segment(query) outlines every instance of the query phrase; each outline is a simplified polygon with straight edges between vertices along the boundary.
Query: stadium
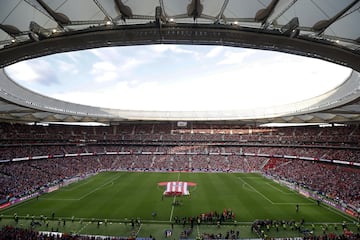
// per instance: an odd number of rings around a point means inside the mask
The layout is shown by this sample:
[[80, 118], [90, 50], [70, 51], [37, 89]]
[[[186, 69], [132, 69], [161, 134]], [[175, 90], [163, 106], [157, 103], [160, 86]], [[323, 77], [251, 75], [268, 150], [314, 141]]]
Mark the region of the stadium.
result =
[[[0, 184], [0, 239], [237, 239], [360, 239], [360, 72], [360, 0], [354, 0], [186, 0], [126, 0], [6, 0], [0, 2]], [[194, 110], [161, 110], [102, 107], [61, 100], [28, 88], [13, 79], [9, 69], [16, 64], [58, 54], [97, 49], [155, 46], [219, 46], [231, 49], [253, 49], [269, 52], [284, 53], [323, 61], [351, 69], [345, 80], [329, 91], [303, 100], [269, 107]], [[276, 73], [291, 81], [298, 72], [290, 73], [282, 69]], [[270, 99], [260, 98], [264, 103]], [[199, 69], [200, 75], [206, 75]]]

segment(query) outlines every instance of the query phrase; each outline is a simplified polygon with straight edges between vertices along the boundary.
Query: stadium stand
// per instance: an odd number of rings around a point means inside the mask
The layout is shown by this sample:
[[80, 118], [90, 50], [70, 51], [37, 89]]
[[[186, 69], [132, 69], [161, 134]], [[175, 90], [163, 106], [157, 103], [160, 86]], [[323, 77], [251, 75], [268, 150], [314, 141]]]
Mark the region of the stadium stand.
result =
[[1, 137], [0, 142], [0, 199], [8, 200], [14, 196], [21, 196], [40, 191], [45, 186], [49, 186], [71, 178], [106, 170], [145, 171], [192, 171], [215, 172], [260, 172], [273, 177], [290, 181], [305, 187], [343, 204], [349, 204], [356, 209], [360, 208], [360, 187], [358, 179], [360, 172], [360, 148], [359, 143], [360, 131], [358, 126], [326, 127], [294, 127], [268, 128], [248, 126], [227, 126], [195, 123], [184, 127], [178, 127], [174, 123], [128, 124], [112, 126], [32, 125], [1, 123], [0, 128]]
[[336, 200], [341, 203], [353, 204], [356, 208], [360, 207], [360, 185], [357, 184], [359, 176], [359, 169], [356, 169], [349, 167], [340, 166], [332, 164], [319, 163], [311, 161], [293, 160], [284, 160], [280, 161], [277, 161], [275, 165], [266, 172], [272, 175], [289, 180], [318, 192], [323, 195]]
[[[95, 239], [93, 236], [84, 236], [67, 234], [57, 233], [41, 233], [37, 231], [30, 229], [22, 229], [17, 227], [7, 226], [6, 226], [1, 229], [0, 230], [0, 240], [18, 239], [35, 240], [91, 240]], [[105, 238], [104, 236], [103, 240], [127, 240], [130, 238], [116, 237], [109, 237]], [[96, 239], [100, 239], [101, 238], [96, 238]]]

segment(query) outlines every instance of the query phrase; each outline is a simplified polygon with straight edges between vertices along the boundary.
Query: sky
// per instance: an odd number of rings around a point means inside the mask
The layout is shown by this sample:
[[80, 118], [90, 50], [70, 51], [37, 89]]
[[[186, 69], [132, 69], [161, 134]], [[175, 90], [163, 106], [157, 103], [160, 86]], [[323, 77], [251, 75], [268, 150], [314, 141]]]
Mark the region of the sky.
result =
[[163, 45], [142, 46], [111, 47], [56, 54], [17, 63], [6, 68], [7, 74], [17, 82], [25, 87], [42, 94], [61, 100], [93, 106], [130, 110], [169, 111], [229, 111], [233, 110], [275, 106], [304, 100], [324, 93], [339, 85], [349, 76], [351, 69], [327, 62], [319, 60], [270, 51], [217, 46]]

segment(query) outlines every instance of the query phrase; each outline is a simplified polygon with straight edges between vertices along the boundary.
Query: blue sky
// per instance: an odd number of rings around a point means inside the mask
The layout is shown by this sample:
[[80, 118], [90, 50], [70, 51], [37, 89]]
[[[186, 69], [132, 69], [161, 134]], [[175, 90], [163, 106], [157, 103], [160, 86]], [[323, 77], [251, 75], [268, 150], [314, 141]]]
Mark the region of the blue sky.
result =
[[350, 69], [323, 61], [270, 51], [214, 46], [156, 45], [147, 46], [112, 47], [57, 54], [17, 63], [6, 68], [6, 72], [19, 83], [32, 90], [58, 99], [87, 105], [121, 109], [175, 111], [227, 110], [274, 106], [303, 100], [323, 93], [339, 85], [350, 73]]

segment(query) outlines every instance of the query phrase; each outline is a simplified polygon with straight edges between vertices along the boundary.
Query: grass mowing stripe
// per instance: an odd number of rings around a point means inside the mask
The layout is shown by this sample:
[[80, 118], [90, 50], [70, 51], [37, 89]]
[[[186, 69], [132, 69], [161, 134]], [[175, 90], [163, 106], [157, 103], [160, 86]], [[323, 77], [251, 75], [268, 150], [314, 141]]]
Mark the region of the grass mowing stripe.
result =
[[[340, 223], [351, 219], [342, 215], [334, 209], [329, 210], [322, 207], [298, 194], [283, 194], [277, 190], [268, 186], [269, 182], [263, 176], [254, 174], [197, 173], [174, 172], [168, 173], [108, 172], [95, 175], [90, 184], [84, 184], [80, 187], [74, 186], [76, 190], [63, 192], [62, 189], [42, 196], [38, 200], [34, 199], [5, 210], [9, 218], [16, 212], [19, 216], [51, 216], [52, 212], [56, 212], [56, 218], [65, 218], [69, 219], [73, 216], [89, 221], [96, 219], [112, 221], [121, 221], [139, 218], [146, 221], [169, 222], [176, 216], [180, 218], [194, 216], [212, 211], [222, 212], [225, 208], [231, 208], [236, 215], [236, 222], [241, 223], [250, 222], [256, 219], [279, 219], [301, 221], [302, 217], [307, 222], [319, 222]], [[196, 190], [190, 187], [191, 196], [175, 197], [180, 201], [180, 205], [172, 206], [174, 196], [162, 199], [163, 189], [158, 187], [158, 182], [173, 181], [178, 181], [197, 182]], [[77, 199], [97, 188], [100, 189], [79, 201], [65, 201], [59, 199]], [[90, 228], [95, 228], [94, 232], [98, 231], [97, 226], [90, 223], [82, 233], [89, 232]], [[296, 203], [301, 206], [299, 213], [294, 212]], [[278, 187], [274, 182], [274, 187], [286, 192], [286, 188]], [[50, 198], [60, 200], [45, 201], [46, 196]], [[113, 183], [112, 179], [117, 179], [119, 175], [123, 176]], [[153, 212], [157, 212], [156, 217], [151, 216]], [[143, 225], [141, 232], [147, 226]]]

